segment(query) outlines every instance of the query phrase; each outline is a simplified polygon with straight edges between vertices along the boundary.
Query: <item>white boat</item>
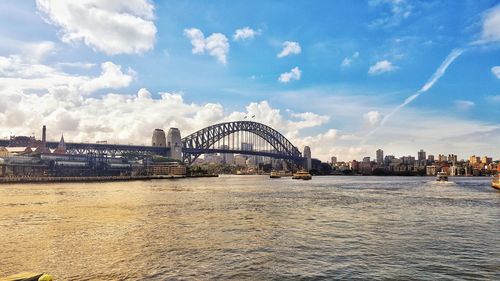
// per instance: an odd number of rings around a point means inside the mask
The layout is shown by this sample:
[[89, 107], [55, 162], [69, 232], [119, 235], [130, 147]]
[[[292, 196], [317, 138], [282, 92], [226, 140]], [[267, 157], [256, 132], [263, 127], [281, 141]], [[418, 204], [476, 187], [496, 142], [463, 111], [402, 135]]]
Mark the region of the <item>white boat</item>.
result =
[[436, 181], [448, 181], [448, 177], [447, 173], [443, 172], [438, 172], [436, 177]]

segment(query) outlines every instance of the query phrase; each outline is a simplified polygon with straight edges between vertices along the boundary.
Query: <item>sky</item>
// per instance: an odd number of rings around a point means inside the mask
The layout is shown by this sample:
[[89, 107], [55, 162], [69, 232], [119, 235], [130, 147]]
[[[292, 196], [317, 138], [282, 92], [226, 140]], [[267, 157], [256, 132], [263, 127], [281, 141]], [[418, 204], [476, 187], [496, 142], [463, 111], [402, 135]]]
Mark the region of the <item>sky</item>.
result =
[[341, 1], [188, 1], [152, 1], [144, 0], [114, 1], [78, 0], [0, 1], [0, 138], [7, 138], [11, 135], [40, 135], [42, 125], [48, 125], [48, 139], [58, 140], [63, 133], [67, 142], [92, 142], [105, 140], [111, 143], [150, 144], [153, 129], [178, 127], [183, 137], [214, 123], [242, 120], [247, 116], [256, 116], [252, 120], [269, 125], [282, 133], [301, 150], [306, 144], [311, 147], [313, 157], [328, 161], [332, 155], [345, 162], [371, 155], [380, 147], [388, 155], [416, 155], [421, 148], [429, 154], [456, 154], [465, 160], [472, 154], [500, 159], [500, 7], [499, 1], [420, 1], [398, 0]]

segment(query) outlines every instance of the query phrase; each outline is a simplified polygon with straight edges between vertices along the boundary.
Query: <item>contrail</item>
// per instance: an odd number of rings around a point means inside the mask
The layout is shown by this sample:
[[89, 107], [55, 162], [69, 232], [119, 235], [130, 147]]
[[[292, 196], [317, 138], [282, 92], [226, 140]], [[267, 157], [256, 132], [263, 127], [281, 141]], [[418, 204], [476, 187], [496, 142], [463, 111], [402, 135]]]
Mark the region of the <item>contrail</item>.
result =
[[406, 106], [422, 94], [426, 92], [433, 87], [433, 86], [445, 73], [449, 65], [465, 51], [465, 49], [458, 48], [451, 51], [450, 53], [433, 74], [423, 86], [416, 92], [412, 95], [405, 99], [403, 103], [399, 105], [382, 119], [380, 125], [373, 129], [366, 137], [362, 142], [363, 144], [366, 139], [374, 133], [388, 121], [393, 115]]

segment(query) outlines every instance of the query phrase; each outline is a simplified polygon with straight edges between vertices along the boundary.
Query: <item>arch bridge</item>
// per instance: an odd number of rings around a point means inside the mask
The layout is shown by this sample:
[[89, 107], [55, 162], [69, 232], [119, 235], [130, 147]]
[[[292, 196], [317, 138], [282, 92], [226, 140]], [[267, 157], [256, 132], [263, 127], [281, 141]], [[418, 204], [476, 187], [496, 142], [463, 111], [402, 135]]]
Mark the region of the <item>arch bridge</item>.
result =
[[300, 163], [303, 159], [301, 152], [283, 135], [274, 129], [261, 123], [250, 121], [235, 121], [216, 124], [202, 129], [187, 136], [182, 139], [182, 145], [183, 159], [185, 163], [192, 164], [201, 154], [212, 153], [226, 153], [263, 156], [287, 160]]

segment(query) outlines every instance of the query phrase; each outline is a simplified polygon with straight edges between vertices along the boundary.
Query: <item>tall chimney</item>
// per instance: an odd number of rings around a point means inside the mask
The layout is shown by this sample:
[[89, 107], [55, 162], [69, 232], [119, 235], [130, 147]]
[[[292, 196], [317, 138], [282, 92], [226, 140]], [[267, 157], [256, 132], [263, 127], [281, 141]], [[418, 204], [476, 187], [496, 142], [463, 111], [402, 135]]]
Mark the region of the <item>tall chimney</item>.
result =
[[45, 148], [46, 144], [46, 127], [47, 126], [43, 125], [42, 134], [42, 144]]

